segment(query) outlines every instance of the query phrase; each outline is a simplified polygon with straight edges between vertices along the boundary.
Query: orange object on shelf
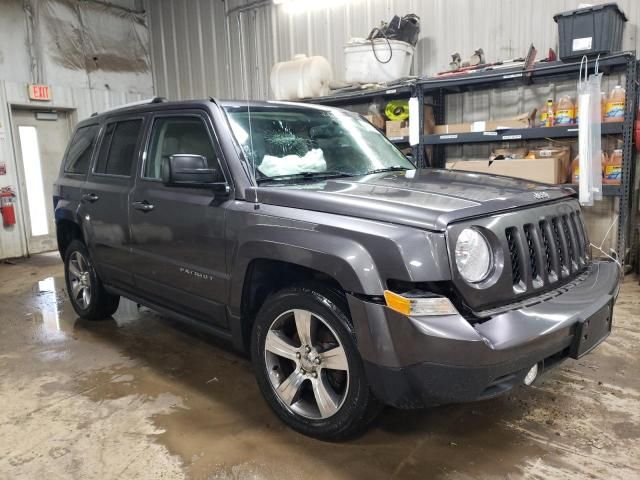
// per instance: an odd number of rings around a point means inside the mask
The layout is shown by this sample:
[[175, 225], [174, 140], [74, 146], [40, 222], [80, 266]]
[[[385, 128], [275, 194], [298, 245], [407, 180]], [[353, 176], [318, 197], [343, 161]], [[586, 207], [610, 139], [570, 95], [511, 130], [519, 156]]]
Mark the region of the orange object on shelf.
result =
[[603, 157], [603, 184], [611, 184], [618, 185], [621, 183], [622, 169], [622, 149], [615, 149], [612, 154], [606, 157]]
[[570, 125], [575, 124], [575, 108], [574, 104], [569, 96], [563, 96], [559, 101], [556, 108], [554, 125]]
[[571, 176], [570, 183], [577, 184], [579, 183], [579, 156], [576, 156], [572, 162], [571, 165]]
[[[571, 163], [571, 167], [570, 168], [571, 172], [571, 176], [570, 183], [575, 184], [579, 184], [579, 157], [577, 154]], [[608, 159], [608, 155], [604, 152], [602, 152], [601, 159], [601, 163], [602, 167], [601, 174], [604, 178], [604, 167], [605, 163], [607, 163]], [[603, 177], [603, 184], [605, 182]]]
[[548, 99], [546, 105], [546, 111], [545, 122], [544, 126], [549, 127], [553, 126], [555, 122], [555, 112], [554, 103], [552, 99]]
[[604, 122], [610, 123], [611, 122], [624, 122], [624, 117], [626, 94], [625, 89], [618, 85], [612, 90], [606, 103]]

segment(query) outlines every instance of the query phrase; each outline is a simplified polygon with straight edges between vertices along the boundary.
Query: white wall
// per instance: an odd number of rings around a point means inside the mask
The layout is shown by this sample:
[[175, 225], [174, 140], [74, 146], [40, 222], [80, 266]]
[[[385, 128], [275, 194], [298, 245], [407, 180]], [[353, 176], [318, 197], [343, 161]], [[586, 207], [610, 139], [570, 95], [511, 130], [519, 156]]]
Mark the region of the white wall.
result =
[[[71, 110], [73, 120], [79, 121], [94, 112], [153, 96], [153, 83], [150, 69], [149, 36], [145, 14], [138, 12], [142, 3], [137, 0], [118, 0], [113, 7], [100, 2], [72, 0], [0, 0], [0, 163], [7, 164], [7, 174], [0, 177], [0, 187], [18, 185], [18, 166], [12, 141], [10, 115], [12, 105], [31, 105], [53, 109], [62, 108]], [[17, 201], [18, 224], [13, 227], [0, 226], [0, 259], [21, 256], [27, 253], [22, 220], [22, 205]], [[53, 95], [52, 102], [33, 102], [28, 99], [26, 86], [30, 83], [50, 84]]]

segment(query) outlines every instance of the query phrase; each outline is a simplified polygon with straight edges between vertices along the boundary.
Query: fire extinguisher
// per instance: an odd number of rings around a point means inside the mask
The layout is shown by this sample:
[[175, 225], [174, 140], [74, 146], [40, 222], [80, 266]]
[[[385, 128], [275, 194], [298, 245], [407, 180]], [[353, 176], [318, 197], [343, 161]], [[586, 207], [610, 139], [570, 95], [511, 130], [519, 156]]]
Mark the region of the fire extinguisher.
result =
[[0, 190], [0, 209], [2, 216], [4, 226], [10, 226], [16, 224], [16, 217], [15, 213], [14, 202], [15, 194], [10, 187], [5, 187]]
[[636, 150], [640, 152], [640, 93], [638, 93], [638, 106], [636, 114], [635, 129], [635, 144]]

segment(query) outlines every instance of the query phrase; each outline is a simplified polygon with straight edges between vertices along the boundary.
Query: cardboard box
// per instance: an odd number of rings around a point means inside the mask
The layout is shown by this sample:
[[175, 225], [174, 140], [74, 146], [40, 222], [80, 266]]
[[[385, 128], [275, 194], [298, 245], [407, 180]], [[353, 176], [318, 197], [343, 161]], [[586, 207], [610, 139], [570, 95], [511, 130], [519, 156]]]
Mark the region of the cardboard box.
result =
[[409, 132], [408, 121], [386, 121], [386, 136], [389, 138], [401, 138], [409, 136]]
[[553, 184], [565, 183], [567, 176], [567, 167], [561, 158], [553, 157], [534, 159], [486, 160], [464, 160], [453, 162], [447, 162], [446, 167], [450, 169], [507, 176], [544, 183]]
[[435, 125], [434, 134], [442, 135], [443, 134], [449, 134], [466, 133], [471, 132], [471, 123], [461, 123], [457, 124], [453, 124]]
[[424, 134], [431, 134], [435, 133], [436, 124], [434, 111], [432, 105], [425, 105], [423, 110], [424, 122]]
[[492, 160], [517, 159], [524, 159], [528, 155], [529, 151], [527, 148], [521, 147], [515, 148], [499, 148], [493, 149], [490, 155], [489, 159]]
[[565, 179], [558, 183], [570, 182], [571, 174], [571, 152], [569, 146], [552, 146], [548, 147], [544, 147], [532, 149], [528, 152], [527, 158], [533, 157], [537, 159], [554, 158], [558, 158], [565, 169]]
[[527, 119], [504, 119], [500, 120], [481, 122], [476, 123], [484, 123], [484, 126], [480, 125], [481, 128], [472, 131], [496, 131], [510, 129], [516, 129], [529, 128], [529, 123]]
[[382, 131], [385, 129], [385, 120], [383, 116], [379, 114], [365, 114], [364, 117], [377, 128]]
[[441, 125], [435, 125], [434, 134], [451, 134], [473, 132], [495, 131], [507, 129], [512, 129], [529, 128], [534, 126], [537, 110], [533, 109], [531, 112], [523, 114], [513, 118], [485, 121], [479, 121], [468, 123], [464, 123]]

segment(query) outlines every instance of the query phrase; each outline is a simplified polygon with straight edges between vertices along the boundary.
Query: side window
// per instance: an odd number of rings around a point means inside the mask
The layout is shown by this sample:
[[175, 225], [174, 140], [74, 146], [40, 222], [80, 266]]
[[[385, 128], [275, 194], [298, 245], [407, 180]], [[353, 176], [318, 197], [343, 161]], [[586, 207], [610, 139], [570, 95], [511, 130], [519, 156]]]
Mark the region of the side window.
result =
[[110, 123], [107, 126], [100, 148], [96, 165], [94, 172], [113, 175], [130, 176], [132, 165], [135, 161], [136, 148], [142, 125], [142, 120], [136, 119]]
[[219, 162], [205, 125], [201, 119], [196, 117], [165, 117], [156, 119], [153, 124], [149, 153], [144, 168], [143, 177], [153, 179], [161, 179], [161, 168], [163, 159], [167, 159], [173, 154], [191, 154], [204, 156], [207, 160], [208, 166], [219, 172], [219, 178], [215, 181], [224, 182], [224, 177], [220, 168]]
[[90, 125], [92, 126], [82, 127], [77, 130], [72, 140], [66, 157], [64, 171], [68, 173], [77, 173], [82, 174], [87, 173], [90, 163], [92, 154], [95, 144], [97, 134], [99, 129], [99, 125]]

